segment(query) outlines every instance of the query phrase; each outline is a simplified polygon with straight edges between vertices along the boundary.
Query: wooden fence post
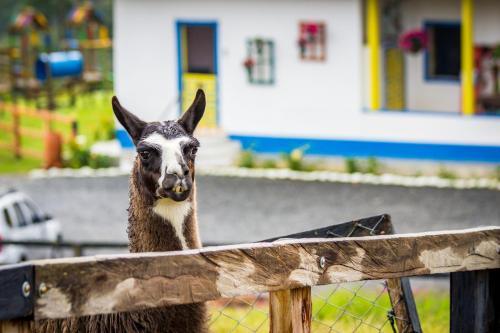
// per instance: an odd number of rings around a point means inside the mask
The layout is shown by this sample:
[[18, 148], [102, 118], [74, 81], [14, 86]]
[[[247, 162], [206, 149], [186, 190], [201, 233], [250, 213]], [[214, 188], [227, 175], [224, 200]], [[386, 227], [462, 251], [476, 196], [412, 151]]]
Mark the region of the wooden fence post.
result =
[[451, 273], [450, 278], [450, 307], [451, 311], [450, 318], [450, 332], [455, 333], [489, 333], [500, 332], [500, 287], [498, 284], [500, 280], [500, 269], [494, 269], [492, 270], [468, 271]]
[[22, 157], [21, 152], [21, 145], [20, 124], [20, 115], [17, 104], [14, 104], [14, 109], [12, 114], [13, 118], [13, 148], [15, 157], [19, 159], [20, 158]]
[[311, 287], [304, 287], [295, 289], [275, 291], [276, 292], [270, 292], [270, 298], [269, 302], [270, 306], [270, 333], [310, 333], [311, 329], [312, 312], [311, 291]]
[[395, 320], [399, 333], [421, 333], [422, 331], [418, 314], [408, 278], [404, 276], [403, 278], [387, 279], [387, 287], [395, 318]]

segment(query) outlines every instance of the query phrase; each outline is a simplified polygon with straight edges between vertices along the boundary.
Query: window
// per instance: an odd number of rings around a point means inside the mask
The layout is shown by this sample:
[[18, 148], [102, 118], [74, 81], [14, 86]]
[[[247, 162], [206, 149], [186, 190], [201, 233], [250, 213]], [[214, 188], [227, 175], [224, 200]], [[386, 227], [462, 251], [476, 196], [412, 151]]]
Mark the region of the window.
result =
[[461, 47], [461, 35], [459, 23], [449, 23], [439, 22], [437, 23], [428, 23], [425, 25], [428, 38], [428, 48], [426, 54], [426, 79], [433, 80], [445, 80], [458, 81], [460, 77]]
[[39, 221], [43, 220], [44, 215], [37, 205], [30, 201], [27, 201], [25, 202], [30, 211], [33, 218]]
[[274, 44], [272, 40], [263, 39], [261, 38], [255, 38], [247, 41], [247, 57], [244, 63], [244, 65], [247, 71], [248, 82], [254, 84], [274, 84]]
[[29, 222], [28, 221], [23, 213], [19, 203], [18, 204], [17, 202], [13, 204], [13, 207], [17, 218], [18, 226], [22, 227], [28, 225]]
[[6, 223], [9, 227], [13, 227], [13, 224], [12, 219], [6, 207], [5, 209], [4, 207], [3, 212], [4, 219]]
[[299, 35], [298, 44], [300, 53], [300, 57], [302, 60], [313, 61], [326, 61], [326, 25], [321, 22], [301, 22], [299, 26]]
[[21, 203], [21, 209], [23, 210], [24, 216], [26, 216], [28, 221], [33, 222], [39, 221], [40, 219], [39, 215], [33, 204], [27, 201]]
[[188, 26], [184, 28], [186, 36], [187, 70], [190, 73], [215, 73], [214, 48], [214, 42], [215, 36], [213, 27], [209, 26]]

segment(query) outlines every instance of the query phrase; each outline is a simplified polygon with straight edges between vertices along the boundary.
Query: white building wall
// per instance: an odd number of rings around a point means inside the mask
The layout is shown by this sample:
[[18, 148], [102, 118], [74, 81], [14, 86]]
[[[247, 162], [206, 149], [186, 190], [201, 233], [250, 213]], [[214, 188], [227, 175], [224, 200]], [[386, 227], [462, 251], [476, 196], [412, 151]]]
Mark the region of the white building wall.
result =
[[[360, 57], [361, 39], [360, 9], [358, 0], [311, 1], [294, 0], [257, 2], [253, 1], [201, 1], [117, 0], [115, 6], [115, 64], [116, 90], [125, 105], [137, 110], [149, 120], [156, 120], [167, 108], [173, 117], [178, 110], [174, 100], [178, 97], [177, 76], [177, 54], [175, 26], [175, 20], [192, 20], [217, 21], [219, 25], [219, 86], [220, 124], [227, 132], [245, 132], [255, 129], [270, 134], [281, 129], [284, 135], [294, 135], [305, 132], [309, 135], [331, 135], [333, 129], [341, 135], [347, 135], [357, 130], [355, 122], [341, 123], [332, 120], [357, 113], [361, 108], [361, 74]], [[248, 84], [243, 62], [246, 57], [246, 39], [257, 36], [274, 39], [275, 43], [276, 83], [272, 86], [261, 86]], [[297, 43], [298, 37], [298, 25], [301, 20], [325, 21], [327, 28], [327, 62], [306, 62], [299, 59]]]
[[[152, 0], [115, 0], [115, 19], [115, 88], [124, 105], [147, 120], [163, 120], [177, 116], [178, 109], [177, 48], [175, 26], [175, 20], [213, 20], [219, 23], [219, 88], [221, 126], [229, 134], [258, 136], [338, 139], [491, 145], [500, 146], [500, 117], [465, 117], [449, 115], [432, 115], [412, 113], [377, 112], [371, 113], [362, 110], [363, 80], [362, 63], [361, 0], [331, 0], [327, 1], [285, 0], [263, 1], [237, 0], [230, 1]], [[256, 36], [274, 39], [276, 51], [276, 84], [272, 86], [256, 86], [248, 84], [242, 64], [246, 56], [246, 39]], [[297, 38], [298, 23], [302, 20], [323, 20], [327, 25], [327, 61], [322, 63], [303, 62], [298, 59]], [[459, 87], [421, 83], [422, 90], [411, 98], [411, 108], [422, 109], [420, 101], [431, 96], [437, 98], [430, 109], [457, 110]], [[415, 69], [419, 76], [410, 76], [416, 81], [421, 80], [423, 73]], [[415, 67], [424, 62], [415, 60]], [[439, 2], [452, 0], [434, 0], [433, 4]], [[416, 13], [423, 10], [416, 6]], [[458, 13], [447, 14], [451, 18]], [[422, 19], [415, 19], [417, 25]], [[404, 2], [415, 3], [421, 0]], [[482, 12], [478, 9], [476, 17]]]

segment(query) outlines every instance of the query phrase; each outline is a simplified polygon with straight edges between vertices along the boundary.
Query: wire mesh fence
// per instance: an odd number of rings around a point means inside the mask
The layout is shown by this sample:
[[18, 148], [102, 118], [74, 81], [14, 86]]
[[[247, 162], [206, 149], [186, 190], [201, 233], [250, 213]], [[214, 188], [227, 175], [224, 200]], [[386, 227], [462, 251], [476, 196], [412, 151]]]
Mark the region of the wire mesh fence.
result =
[[[398, 325], [404, 329], [409, 323], [406, 318], [397, 318], [395, 309], [404, 300], [400, 295], [392, 294], [392, 303], [386, 279], [351, 283], [344, 283], [312, 288], [313, 299], [312, 318], [312, 332], [397, 332]], [[211, 315], [210, 328], [211, 332], [269, 332], [269, 314], [268, 293], [252, 296], [227, 299], [211, 302], [209, 307]], [[317, 230], [314, 237], [344, 237], [367, 236], [392, 233], [392, 225], [387, 214], [376, 217]], [[312, 237], [312, 235], [302, 233], [289, 236], [293, 238]]]
[[345, 283], [313, 288], [313, 317], [312, 332], [383, 332], [396, 332], [396, 320], [400, 322], [406, 319], [396, 317], [390, 300], [386, 282], [385, 280], [378, 280], [374, 281], [366, 281], [351, 283]]
[[261, 294], [242, 297], [221, 299], [214, 301], [208, 303], [210, 316], [209, 327], [211, 332], [229, 333], [252, 332], [269, 332], [269, 316], [268, 293], [261, 293]]
[[[312, 332], [331, 332], [335, 333], [356, 332], [385, 332], [392, 333], [397, 332], [396, 320], [405, 321], [395, 316], [385, 280], [377, 280], [352, 283], [343, 283], [312, 288], [313, 303], [312, 314]], [[209, 324], [211, 332], [221, 333], [232, 332], [269, 332], [269, 314], [268, 293], [258, 295], [217, 300], [209, 303], [209, 308], [211, 316]]]

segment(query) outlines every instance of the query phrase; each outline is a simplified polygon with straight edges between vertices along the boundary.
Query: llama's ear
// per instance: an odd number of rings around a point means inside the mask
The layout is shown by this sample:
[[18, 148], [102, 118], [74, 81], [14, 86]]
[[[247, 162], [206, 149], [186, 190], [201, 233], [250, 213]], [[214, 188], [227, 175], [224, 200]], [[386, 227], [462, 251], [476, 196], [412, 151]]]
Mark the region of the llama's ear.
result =
[[206, 103], [205, 95], [202, 89], [198, 89], [194, 100], [192, 104], [186, 112], [182, 116], [177, 122], [190, 134], [192, 134], [204, 114]]
[[136, 116], [123, 107], [116, 96], [113, 96], [112, 101], [112, 105], [114, 113], [116, 117], [129, 134], [133, 140], [134, 144], [137, 144], [145, 127], [146, 127], [147, 123], [141, 120]]

